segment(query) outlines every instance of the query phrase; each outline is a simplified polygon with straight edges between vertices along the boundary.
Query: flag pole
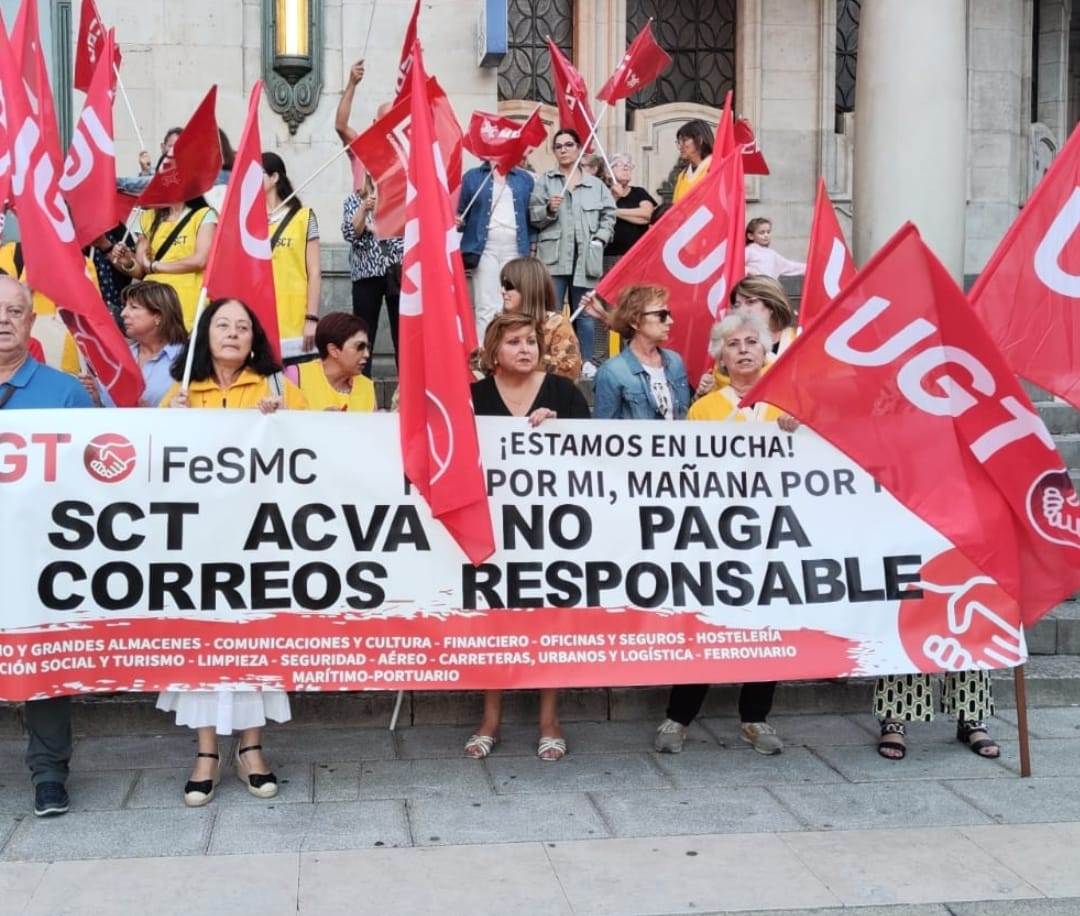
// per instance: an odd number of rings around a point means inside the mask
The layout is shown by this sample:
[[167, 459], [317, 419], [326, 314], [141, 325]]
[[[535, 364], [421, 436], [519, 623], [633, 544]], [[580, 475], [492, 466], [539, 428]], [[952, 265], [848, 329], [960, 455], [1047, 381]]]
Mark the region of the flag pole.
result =
[[403, 690], [398, 690], [396, 700], [389, 725], [389, 729], [392, 733], [395, 729], [402, 706], [405, 691]]
[[1023, 779], [1031, 776], [1031, 768], [1029, 734], [1027, 712], [1026, 687], [1024, 665], [1014, 667], [1014, 685], [1016, 706], [1020, 760], [1020, 774]]
[[204, 311], [208, 297], [207, 288], [201, 287], [195, 313], [191, 334], [189, 339], [183, 375], [181, 382], [180, 393], [186, 395], [189, 387], [193, 365], [195, 345], [201, 317]]
[[595, 123], [590, 123], [590, 130], [587, 138], [582, 145], [581, 151], [570, 172], [571, 176], [578, 166], [586, 151], [590, 143], [595, 140], [600, 149], [603, 160], [610, 174], [611, 166], [602, 143], [596, 134], [596, 130], [610, 106], [606, 106], [599, 111]]
[[113, 66], [114, 72], [117, 78], [117, 84], [124, 101], [141, 151], [149, 151], [136, 121], [132, 105], [129, 97], [118, 69], [114, 62]]
[[279, 204], [270, 215], [272, 223], [275, 214], [282, 210], [287, 204], [303, 190], [309, 186], [312, 182], [316, 178], [331, 165], [349, 152], [352, 146], [345, 144], [328, 160], [301, 183], [285, 198]]
[[490, 170], [460, 215], [459, 218], [464, 219], [467, 214], [479, 196], [481, 192], [491, 178], [494, 171], [494, 166], [491, 166]]
[[361, 56], [361, 61], [366, 59], [375, 14], [376, 4], [376, 0], [372, 0], [371, 11], [367, 28]]

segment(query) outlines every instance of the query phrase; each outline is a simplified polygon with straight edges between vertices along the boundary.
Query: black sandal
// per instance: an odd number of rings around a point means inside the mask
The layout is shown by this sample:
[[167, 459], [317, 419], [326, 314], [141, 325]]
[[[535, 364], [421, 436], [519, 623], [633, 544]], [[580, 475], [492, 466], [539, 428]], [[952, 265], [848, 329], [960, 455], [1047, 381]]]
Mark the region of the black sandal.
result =
[[[886, 739], [888, 735], [896, 735], [902, 738], [906, 737], [906, 727], [902, 722], [884, 721], [880, 725], [880, 732], [881, 738], [878, 743], [877, 750], [880, 756], [889, 760], [902, 760], [906, 755], [907, 746], [904, 742]], [[892, 751], [897, 753], [886, 753], [886, 751]]]
[[[996, 759], [1000, 757], [1000, 746], [990, 738], [988, 728], [985, 722], [979, 721], [967, 722], [960, 718], [957, 723], [957, 740], [968, 747], [974, 754], [987, 759]], [[970, 741], [972, 734], [977, 732], [983, 732], [988, 736], [974, 741]], [[983, 750], [993, 749], [993, 753], [983, 753]]]
[[273, 772], [265, 773], [254, 773], [242, 758], [242, 755], [250, 751], [262, 750], [262, 746], [258, 744], [245, 747], [238, 748], [235, 763], [237, 776], [241, 782], [245, 784], [249, 792], [257, 797], [265, 799], [275, 797], [278, 791], [277, 779]]
[[[189, 807], [200, 807], [206, 805], [213, 797], [217, 783], [220, 778], [220, 767], [214, 779], [196, 781], [188, 780], [184, 787], [184, 803]], [[220, 760], [218, 753], [197, 752], [196, 757]]]

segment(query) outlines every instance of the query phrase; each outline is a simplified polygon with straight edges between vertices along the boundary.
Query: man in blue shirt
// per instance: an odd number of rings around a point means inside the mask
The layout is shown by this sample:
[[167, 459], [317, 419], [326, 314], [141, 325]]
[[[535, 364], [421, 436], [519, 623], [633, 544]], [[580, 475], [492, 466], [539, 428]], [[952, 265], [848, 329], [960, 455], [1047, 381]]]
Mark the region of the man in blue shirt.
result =
[[[3, 274], [0, 278], [0, 410], [42, 408], [93, 407], [91, 399], [80, 383], [71, 376], [41, 364], [29, 356], [28, 348], [34, 316], [30, 289], [15, 279]], [[69, 696], [26, 702], [24, 717], [28, 738], [27, 761], [35, 788], [35, 816], [63, 815], [68, 809], [69, 801], [65, 786], [72, 749], [71, 702]]]

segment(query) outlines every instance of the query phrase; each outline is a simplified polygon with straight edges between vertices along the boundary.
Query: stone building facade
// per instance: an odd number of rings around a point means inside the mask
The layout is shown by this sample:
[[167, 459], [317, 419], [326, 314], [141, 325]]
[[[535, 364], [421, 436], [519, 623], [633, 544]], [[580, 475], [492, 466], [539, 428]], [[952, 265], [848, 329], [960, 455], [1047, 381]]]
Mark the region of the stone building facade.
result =
[[[873, 187], [863, 186], [863, 208], [855, 188], [860, 156], [856, 125], [872, 136], [876, 92], [904, 91], [911, 118], [887, 125], [885, 141], [900, 152], [892, 162], [863, 159], [869, 182], [900, 184], [910, 200], [934, 208], [942, 190], [921, 178], [937, 173], [952, 175], [948, 196], [962, 208], [957, 273], [976, 274], [1080, 114], [1080, 53], [1070, 0], [807, 0], [422, 0], [419, 32], [429, 70], [439, 78], [463, 123], [474, 108], [522, 115], [541, 103], [546, 120], [554, 116], [543, 38], [549, 32], [565, 48], [594, 92], [607, 78], [642, 22], [653, 15], [659, 40], [678, 55], [679, 65], [659, 85], [607, 112], [599, 132], [607, 151], [629, 151], [638, 161], [637, 183], [662, 189], [676, 161], [674, 133], [691, 116], [715, 120], [724, 89], [734, 88], [736, 111], [752, 120], [773, 172], [769, 177], [748, 179], [749, 213], [773, 218], [775, 247], [797, 259], [805, 250], [817, 177], [823, 175], [851, 239], [870, 238], [864, 227], [895, 215], [875, 213]], [[269, 0], [96, 0], [105, 22], [116, 27], [124, 58], [122, 75], [139, 127], [153, 151], [167, 127], [183, 123], [212, 81], [219, 84], [218, 122], [236, 140], [242, 127], [247, 89], [263, 74]], [[413, 0], [307, 0], [321, 17], [321, 89], [316, 106], [294, 130], [265, 103], [261, 123], [265, 146], [281, 153], [295, 182], [310, 174], [340, 148], [333, 130], [334, 113], [350, 63], [365, 54], [368, 74], [359, 91], [351, 123], [361, 128], [392, 93], [401, 41]], [[330, 273], [341, 273], [340, 212], [350, 181], [345, 162], [329, 168], [303, 197], [320, 215]], [[79, 0], [37, 0], [56, 85], [70, 81], [71, 49], [78, 28]], [[503, 7], [509, 16], [509, 52], [499, 67], [479, 65], [478, 24], [485, 9]], [[139, 145], [120, 100], [116, 115], [119, 162], [133, 172]], [[893, 34], [886, 18], [870, 24], [885, 5], [905, 17], [924, 41]], [[77, 115], [82, 95], [57, 91], [62, 116]], [[18, 0], [0, 0], [7, 24], [12, 23]], [[538, 152], [533, 164], [544, 166], [550, 154]], [[879, 53], [858, 55], [859, 43]], [[959, 169], [942, 168], [960, 155]]]

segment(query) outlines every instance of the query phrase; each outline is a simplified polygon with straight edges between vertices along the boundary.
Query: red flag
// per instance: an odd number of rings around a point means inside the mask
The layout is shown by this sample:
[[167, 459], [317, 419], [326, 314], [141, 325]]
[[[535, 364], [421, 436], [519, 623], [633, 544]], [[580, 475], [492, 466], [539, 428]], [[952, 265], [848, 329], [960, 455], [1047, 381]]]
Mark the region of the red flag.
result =
[[537, 109], [524, 122], [481, 111], [473, 111], [468, 130], [463, 139], [464, 148], [478, 158], [488, 162], [503, 175], [508, 174], [527, 154], [545, 141], [547, 132]]
[[261, 79], [255, 83], [250, 94], [247, 119], [236, 153], [235, 162], [226, 191], [218, 224], [212, 243], [204, 276], [204, 284], [210, 299], [235, 298], [245, 303], [257, 317], [269, 339], [276, 359], [280, 360], [281, 352], [266, 204], [263, 183], [262, 153], [258, 120], [258, 109], [263, 87]]
[[586, 149], [591, 145], [588, 141], [595, 121], [588, 102], [588, 92], [584, 79], [549, 37], [547, 41], [550, 54], [552, 70], [554, 77], [560, 129], [573, 129], [579, 136], [582, 143], [586, 144]]
[[713, 156], [719, 159], [723, 159], [736, 148], [732, 108], [733, 98], [733, 90], [728, 90], [725, 95], [721, 113], [717, 125]]
[[1058, 395], [1080, 410], [1080, 249], [1076, 231], [1080, 224], [1080, 131], [1074, 131], [989, 260], [969, 295], [970, 302], [1012, 369], [1021, 376]]
[[613, 105], [618, 101], [633, 94], [657, 78], [672, 62], [671, 57], [656, 43], [652, 31], [652, 19], [649, 19], [633, 41], [619, 65], [597, 94], [597, 99]]
[[70, 207], [79, 246], [84, 247], [116, 225], [116, 169], [113, 122], [113, 101], [115, 94], [115, 78], [111, 63], [114, 34], [111, 30], [106, 37], [103, 49], [106, 54], [100, 59], [84, 103], [83, 110], [75, 127], [59, 185]]
[[420, 9], [420, 0], [415, 0], [414, 7], [407, 26], [401, 52], [395, 90], [395, 103], [405, 94], [412, 63], [412, 50], [417, 39], [418, 16]]
[[400, 433], [405, 473], [471, 561], [477, 565], [494, 552], [495, 544], [470, 394], [469, 347], [461, 332], [472, 322], [454, 217], [431, 111], [425, 103], [425, 76], [420, 46], [417, 42], [412, 49], [412, 138], [408, 166], [408, 197], [400, 315]]
[[44, 148], [56, 172], [60, 171], [63, 161], [52, 93], [40, 38], [39, 20], [36, 0], [23, 0], [13, 28], [11, 39], [15, 54], [16, 65], [21, 71], [26, 97], [39, 128], [42, 132]]
[[[88, 92], [97, 63], [105, 45], [107, 31], [94, 0], [83, 0], [81, 8], [78, 39], [76, 43], [76, 56], [74, 70], [74, 88], [83, 92]], [[120, 63], [120, 53], [114, 38], [111, 56], [114, 66], [118, 68]]]
[[808, 327], [811, 323], [855, 276], [856, 272], [852, 257], [825, 186], [824, 178], [819, 178], [807, 256], [806, 269], [799, 312], [799, 328]]
[[623, 288], [638, 283], [656, 283], [670, 290], [669, 304], [675, 320], [668, 340], [671, 347], [681, 353], [693, 386], [713, 364], [708, 352], [709, 333], [714, 322], [725, 313], [729, 291], [745, 274], [745, 201], [741, 156], [736, 151], [711, 168], [709, 172], [679, 203], [666, 212], [601, 281], [596, 293], [607, 302], [615, 302]]
[[770, 175], [768, 166], [749, 120], [745, 118], [740, 118], [734, 121], [733, 134], [734, 143], [742, 149], [744, 170], [746, 175]]
[[861, 465], [908, 508], [938, 530], [1018, 602], [1026, 627], [1080, 587], [1080, 506], [1065, 467], [1046, 428], [960, 290], [910, 223], [896, 234], [746, 395], [744, 403], [763, 401], [777, 405], [808, 424]]
[[213, 84], [175, 142], [172, 155], [164, 160], [149, 184], [140, 195], [138, 203], [143, 207], [165, 206], [200, 196], [213, 186], [222, 168], [222, 156], [215, 114], [217, 86]]
[[[351, 149], [367, 168], [378, 189], [378, 203], [375, 214], [376, 233], [383, 238], [399, 237], [404, 233], [406, 200], [406, 172], [409, 154], [411, 125], [411, 81], [401, 97], [385, 115], [352, 141]], [[431, 76], [426, 83], [426, 98], [433, 115], [436, 135], [443, 160], [447, 165], [450, 192], [455, 201], [461, 185], [462, 134], [451, 105], [435, 78]]]
[[13, 164], [11, 196], [19, 221], [29, 286], [53, 300], [89, 364], [116, 404], [135, 407], [144, 386], [141, 372], [96, 287], [87, 276], [83, 257], [76, 243], [75, 228], [58, 186], [56, 173], [45, 146], [43, 132], [30, 105], [11, 45], [0, 17], [0, 91], [4, 98], [4, 110], [13, 147], [20, 151]]

